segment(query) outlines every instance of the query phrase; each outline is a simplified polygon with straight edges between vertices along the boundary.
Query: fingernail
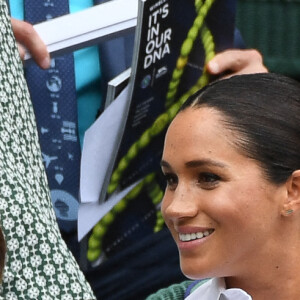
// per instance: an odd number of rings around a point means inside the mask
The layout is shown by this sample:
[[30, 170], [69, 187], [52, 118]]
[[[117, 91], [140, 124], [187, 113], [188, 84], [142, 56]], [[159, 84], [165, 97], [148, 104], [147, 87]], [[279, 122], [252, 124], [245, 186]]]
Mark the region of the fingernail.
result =
[[216, 74], [220, 73], [219, 72], [219, 66], [216, 62], [212, 61], [208, 63], [209, 69], [211, 72], [211, 73]]
[[50, 67], [50, 59], [51, 58], [47, 57], [41, 62], [41, 67], [44, 69], [46, 69]]

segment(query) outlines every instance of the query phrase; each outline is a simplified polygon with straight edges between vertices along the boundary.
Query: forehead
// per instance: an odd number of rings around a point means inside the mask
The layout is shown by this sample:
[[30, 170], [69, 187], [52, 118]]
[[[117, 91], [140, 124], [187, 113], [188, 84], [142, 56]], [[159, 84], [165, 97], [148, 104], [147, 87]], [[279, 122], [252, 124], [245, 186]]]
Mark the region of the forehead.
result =
[[178, 114], [172, 122], [168, 129], [166, 137], [166, 141], [171, 138], [173, 140], [187, 140], [192, 139], [195, 141], [199, 138], [205, 138], [208, 134], [212, 134], [215, 136], [223, 136], [224, 134], [228, 135], [230, 133], [224, 128], [224, 124], [223, 122], [224, 118], [222, 114], [213, 108], [205, 107], [200, 108], [188, 108]]
[[221, 123], [224, 118], [222, 113], [217, 110], [217, 109], [205, 106], [201, 106], [199, 107], [189, 107], [179, 113], [173, 121], [172, 124], [176, 127], [179, 122], [181, 127], [183, 122], [184, 124], [189, 127], [193, 127], [196, 121], [198, 121], [197, 124], [201, 123], [201, 126], [210, 126], [211, 120], [212, 118], [214, 121], [216, 126], [220, 123]]
[[237, 155], [237, 150], [234, 145], [238, 135], [225, 127], [223, 122], [225, 118], [220, 112], [212, 108], [206, 107], [202, 107], [200, 108], [188, 108], [178, 114], [171, 124], [166, 135], [163, 157], [166, 160], [168, 156], [179, 155], [187, 160], [189, 159], [193, 159], [197, 156], [205, 156], [205, 158], [215, 158], [215, 156], [225, 157], [227, 155]]

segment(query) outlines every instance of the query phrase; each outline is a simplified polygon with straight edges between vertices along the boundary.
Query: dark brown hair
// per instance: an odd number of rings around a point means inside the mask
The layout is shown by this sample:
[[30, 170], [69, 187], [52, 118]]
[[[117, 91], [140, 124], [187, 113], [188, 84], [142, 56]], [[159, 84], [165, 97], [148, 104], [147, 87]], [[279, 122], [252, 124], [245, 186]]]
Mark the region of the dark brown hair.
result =
[[259, 163], [269, 180], [274, 183], [284, 183], [295, 170], [300, 169], [300, 84], [296, 81], [287, 77], [278, 74], [266, 73], [262, 74], [241, 75], [218, 81], [209, 85], [189, 98], [182, 107], [181, 110], [191, 107], [195, 109], [204, 106], [213, 108], [224, 114], [224, 126], [237, 132], [239, 136], [235, 142], [236, 146], [246, 156], [256, 160]]

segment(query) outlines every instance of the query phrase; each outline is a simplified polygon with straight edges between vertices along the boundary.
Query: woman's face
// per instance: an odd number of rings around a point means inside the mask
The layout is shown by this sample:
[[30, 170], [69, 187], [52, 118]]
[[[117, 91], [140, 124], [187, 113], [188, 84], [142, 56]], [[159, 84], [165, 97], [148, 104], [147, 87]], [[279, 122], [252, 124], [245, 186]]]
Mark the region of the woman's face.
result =
[[211, 108], [204, 107], [196, 109], [189, 108], [179, 113], [170, 126], [167, 132], [162, 160], [162, 169], [167, 181], [167, 185], [162, 205], [162, 212], [165, 220], [179, 249], [181, 268], [184, 274], [192, 279], [200, 278], [238, 275], [250, 271], [251, 267], [257, 266], [265, 255], [270, 256], [268, 252], [275, 247], [280, 229], [280, 212], [282, 208], [282, 200], [285, 192], [283, 187], [274, 185], [268, 182], [257, 163], [241, 154], [233, 144], [238, 134], [224, 128], [222, 121], [222, 114]]

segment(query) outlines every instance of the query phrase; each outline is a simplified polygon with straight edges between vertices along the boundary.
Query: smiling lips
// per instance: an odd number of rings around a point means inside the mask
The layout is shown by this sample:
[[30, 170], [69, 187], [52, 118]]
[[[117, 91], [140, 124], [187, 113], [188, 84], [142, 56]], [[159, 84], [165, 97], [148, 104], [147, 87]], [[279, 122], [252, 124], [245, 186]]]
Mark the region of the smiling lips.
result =
[[212, 229], [208, 230], [203, 231], [205, 232], [188, 233], [188, 234], [179, 233], [179, 240], [183, 242], [186, 242], [198, 239], [201, 239], [210, 235], [214, 230]]

